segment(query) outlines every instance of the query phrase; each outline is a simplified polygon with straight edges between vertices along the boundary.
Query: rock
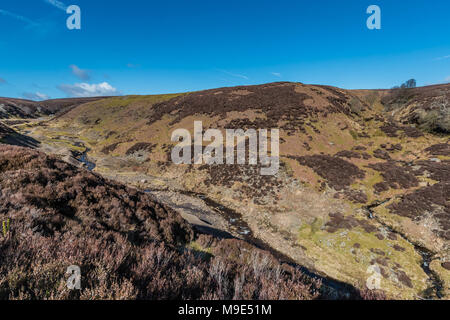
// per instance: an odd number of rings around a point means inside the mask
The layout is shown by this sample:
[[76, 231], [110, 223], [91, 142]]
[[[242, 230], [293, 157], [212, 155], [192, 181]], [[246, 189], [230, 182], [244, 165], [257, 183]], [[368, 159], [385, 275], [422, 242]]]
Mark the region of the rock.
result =
[[439, 163], [442, 161], [438, 158], [431, 158], [430, 161], [438, 163]]

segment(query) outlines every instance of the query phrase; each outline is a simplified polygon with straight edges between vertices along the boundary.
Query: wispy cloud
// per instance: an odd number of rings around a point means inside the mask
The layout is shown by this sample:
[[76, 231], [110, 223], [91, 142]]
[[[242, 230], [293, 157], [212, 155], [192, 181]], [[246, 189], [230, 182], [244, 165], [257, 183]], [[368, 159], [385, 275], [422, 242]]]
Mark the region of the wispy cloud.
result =
[[281, 73], [275, 72], [270, 73], [274, 76], [281, 78], [282, 77]]
[[54, 0], [43, 0], [47, 3], [57, 8], [66, 12], [68, 6], [61, 2], [62, 1]]
[[450, 77], [449, 75], [446, 79], [445, 77], [445, 81], [447, 82], [450, 82]]
[[120, 95], [119, 91], [106, 82], [97, 84], [79, 83], [72, 85], [63, 84], [58, 86], [58, 88], [65, 93], [70, 97], [86, 97], [105, 96], [109, 96]]
[[128, 63], [127, 66], [129, 68], [138, 68], [141, 66], [138, 64]]
[[218, 70], [221, 72], [230, 76], [243, 79], [248, 80], [249, 80], [249, 76], [248, 78], [246, 75], [234, 73], [224, 70]]
[[43, 86], [39, 84], [33, 82], [32, 85], [33, 87], [41, 90], [46, 90], [49, 88], [44, 86]]
[[440, 60], [449, 59], [450, 57], [450, 55], [446, 55], [446, 56], [439, 57], [434, 59], [435, 60]]
[[0, 79], [0, 85], [5, 84], [7, 84], [7, 81], [5, 79], [1, 78]]
[[40, 101], [43, 100], [48, 100], [50, 97], [48, 95], [38, 92], [34, 93], [30, 92], [25, 92], [24, 94], [23, 92], [23, 97], [27, 99]]
[[89, 72], [90, 71], [84, 70], [75, 65], [70, 65], [70, 67], [72, 71], [73, 74], [80, 79], [86, 81], [91, 79]]
[[0, 9], [0, 14], [1, 14], [5, 16], [10, 17], [23, 22], [30, 26], [38, 26], [39, 24], [27, 18], [17, 14], [4, 10]]

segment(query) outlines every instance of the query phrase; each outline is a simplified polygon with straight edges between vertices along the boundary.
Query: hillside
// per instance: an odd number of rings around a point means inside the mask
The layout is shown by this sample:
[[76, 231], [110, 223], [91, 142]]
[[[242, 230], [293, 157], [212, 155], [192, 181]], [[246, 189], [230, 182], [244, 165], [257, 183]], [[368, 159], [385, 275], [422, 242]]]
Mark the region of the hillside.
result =
[[79, 98], [57, 99], [35, 102], [37, 101], [26, 100], [22, 99], [4, 98], [0, 97], [0, 119], [31, 119], [46, 116], [60, 112], [87, 102], [98, 100], [100, 98]]
[[[149, 194], [125, 186], [30, 149], [0, 145], [0, 221], [6, 223], [0, 238], [0, 299], [233, 299], [312, 299], [319, 295], [320, 282], [302, 274], [297, 267], [281, 263], [269, 253], [237, 239], [222, 239], [196, 233], [175, 211], [160, 203]], [[82, 275], [82, 290], [70, 291], [66, 286], [66, 268], [72, 265], [80, 266]]]
[[[400, 93], [388, 90], [345, 90], [333, 87], [292, 83], [274, 83], [265, 85], [215, 89], [191, 93], [159, 96], [131, 96], [107, 98], [83, 104], [48, 122], [15, 127], [41, 142], [42, 151], [66, 157], [83, 154], [96, 165], [94, 171], [104, 176], [151, 192], [159, 199], [193, 221], [205, 219], [215, 228], [244, 239], [250, 234], [255, 239], [267, 243], [297, 263], [328, 277], [364, 290], [369, 266], [379, 265], [382, 277], [381, 287], [389, 298], [399, 299], [436, 298], [449, 297], [450, 290], [449, 249], [450, 232], [449, 171], [450, 160], [448, 131], [442, 130], [448, 108], [435, 101], [448, 101], [450, 85], [409, 89]], [[194, 121], [202, 121], [204, 130], [215, 127], [223, 132], [227, 128], [280, 129], [280, 169], [275, 176], [261, 176], [256, 165], [174, 165], [169, 157], [174, 144], [169, 140], [174, 129], [184, 128], [192, 132]], [[246, 228], [244, 232], [229, 219], [224, 217], [224, 212], [233, 212]], [[202, 209], [213, 204], [221, 213], [214, 215]], [[433, 123], [425, 119], [437, 117]]]
[[39, 146], [39, 142], [36, 140], [32, 138], [25, 135], [19, 133], [15, 130], [6, 125], [1, 122], [0, 123], [0, 143], [3, 143], [12, 145], [23, 146], [33, 148], [35, 148]]
[[392, 113], [393, 117], [398, 121], [405, 124], [412, 124], [416, 125], [425, 131], [448, 134], [450, 133], [450, 113], [449, 109], [450, 93], [450, 84], [444, 85], [437, 85], [420, 88], [415, 88], [410, 90], [406, 89], [400, 89], [392, 90], [383, 98], [383, 102]]

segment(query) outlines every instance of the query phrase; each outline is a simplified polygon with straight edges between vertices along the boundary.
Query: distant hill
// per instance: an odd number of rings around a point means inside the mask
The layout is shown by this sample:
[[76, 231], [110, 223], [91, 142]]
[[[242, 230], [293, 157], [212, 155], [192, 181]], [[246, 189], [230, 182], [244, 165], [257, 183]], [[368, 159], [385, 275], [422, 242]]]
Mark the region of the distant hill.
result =
[[67, 110], [67, 109], [87, 102], [92, 102], [101, 98], [77, 98], [57, 99], [35, 102], [37, 101], [9, 98], [4, 98], [0, 97], [0, 119], [8, 119], [13, 118], [18, 119], [37, 118], [42, 116], [46, 116]]

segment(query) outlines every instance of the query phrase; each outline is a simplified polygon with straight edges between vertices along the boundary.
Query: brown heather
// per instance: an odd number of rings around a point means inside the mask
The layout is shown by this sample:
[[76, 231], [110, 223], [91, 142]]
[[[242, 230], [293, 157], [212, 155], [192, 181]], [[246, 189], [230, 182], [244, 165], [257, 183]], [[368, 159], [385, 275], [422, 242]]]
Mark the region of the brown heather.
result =
[[[98, 175], [72, 166], [57, 159], [29, 149], [0, 145], [0, 221], [10, 218], [11, 228], [6, 237], [0, 235], [0, 299], [312, 299], [317, 297], [320, 283], [305, 276], [296, 268], [279, 262], [272, 255], [238, 239], [218, 239], [205, 235], [196, 235], [192, 229], [176, 212], [160, 204], [148, 194], [105, 179]], [[82, 275], [82, 289], [71, 291], [67, 288], [65, 271], [69, 265], [79, 265]], [[201, 249], [191, 249], [193, 240]]]

